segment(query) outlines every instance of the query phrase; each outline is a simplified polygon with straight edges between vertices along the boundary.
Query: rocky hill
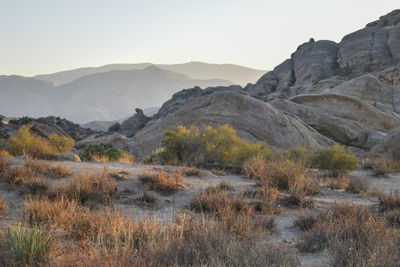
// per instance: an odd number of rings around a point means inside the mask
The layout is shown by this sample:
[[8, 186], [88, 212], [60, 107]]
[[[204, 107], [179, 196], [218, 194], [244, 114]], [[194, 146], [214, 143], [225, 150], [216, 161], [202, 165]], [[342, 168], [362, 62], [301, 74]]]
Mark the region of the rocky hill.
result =
[[130, 152], [140, 158], [159, 147], [163, 132], [180, 124], [187, 126], [205, 124], [218, 125], [229, 123], [236, 129], [239, 135], [253, 141], [265, 141], [273, 147], [280, 148], [303, 145], [313, 148], [326, 146], [336, 142], [342, 143], [358, 151], [384, 153], [390, 157], [399, 158], [400, 145], [399, 141], [400, 113], [400, 10], [396, 10], [365, 26], [365, 28], [345, 36], [340, 43], [324, 40], [318, 41], [312, 40], [299, 46], [291, 57], [260, 78], [255, 84], [249, 84], [244, 88], [237, 86], [208, 88], [204, 90], [196, 87], [178, 92], [160, 108], [159, 112], [150, 118], [141, 118], [135, 114], [126, 124], [135, 125], [135, 132], [133, 137], [126, 139], [124, 146], [129, 148]]

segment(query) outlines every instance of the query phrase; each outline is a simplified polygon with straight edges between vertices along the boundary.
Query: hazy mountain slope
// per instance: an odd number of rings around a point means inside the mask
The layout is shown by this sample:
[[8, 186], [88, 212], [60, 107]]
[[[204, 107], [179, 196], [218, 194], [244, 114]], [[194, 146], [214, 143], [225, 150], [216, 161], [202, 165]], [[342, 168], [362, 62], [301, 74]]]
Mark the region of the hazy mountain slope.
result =
[[0, 76], [0, 113], [9, 116], [21, 116], [28, 115], [34, 117], [51, 115], [52, 110], [50, 110], [50, 104], [53, 100], [53, 93], [54, 87], [50, 82], [46, 82], [35, 79], [12, 75], [13, 76]]
[[167, 64], [162, 64], [156, 65], [163, 69], [175, 71], [186, 75], [193, 78], [200, 79], [213, 79], [217, 78], [224, 79], [231, 81], [235, 84], [244, 86], [249, 83], [253, 83], [257, 81], [266, 71], [247, 68], [242, 66], [230, 64], [211, 64], [199, 62], [188, 62], [190, 63], [177, 64], [165, 65]]
[[143, 69], [151, 65], [150, 63], [140, 63], [136, 64], [112, 64], [106, 65], [99, 67], [90, 67], [80, 68], [72, 70], [63, 71], [50, 74], [45, 74], [37, 75], [33, 78], [41, 80], [53, 82], [59, 85], [66, 84], [75, 80], [81, 77], [88, 75], [116, 70], [124, 70]]
[[[231, 64], [211, 64], [200, 62], [188, 62], [190, 63], [176, 64], [154, 64], [162, 69], [175, 71], [181, 73], [194, 79], [208, 80], [209, 79], [222, 79], [231, 81], [234, 84], [239, 84], [243, 86], [247, 84], [256, 82], [265, 72], [264, 70], [258, 70]], [[136, 64], [112, 64], [99, 67], [91, 67], [65, 71], [49, 74], [36, 75], [34, 78], [46, 81], [50, 81], [60, 85], [68, 83], [84, 76], [88, 75], [116, 70], [141, 70], [153, 64], [148, 63], [140, 63]]]

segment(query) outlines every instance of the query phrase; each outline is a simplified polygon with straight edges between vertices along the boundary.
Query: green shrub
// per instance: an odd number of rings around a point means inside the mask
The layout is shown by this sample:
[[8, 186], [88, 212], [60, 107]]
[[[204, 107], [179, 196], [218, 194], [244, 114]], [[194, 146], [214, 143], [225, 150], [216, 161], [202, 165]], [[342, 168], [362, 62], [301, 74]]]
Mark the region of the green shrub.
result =
[[314, 158], [314, 166], [320, 169], [328, 170], [335, 176], [341, 173], [345, 173], [352, 170], [356, 169], [358, 166], [358, 158], [354, 155], [352, 151], [347, 151], [343, 145], [339, 145], [337, 144], [322, 150], [319, 150], [316, 154]]
[[1, 234], [1, 245], [7, 252], [7, 254], [13, 264], [17, 264], [19, 266], [25, 266], [37, 264], [43, 261], [46, 257], [50, 251], [53, 243], [53, 239], [45, 232], [41, 228], [37, 227], [30, 228], [26, 227], [21, 224], [17, 224], [17, 225], [9, 227], [6, 231]]
[[9, 121], [9, 124], [17, 126], [25, 125], [30, 124], [33, 120], [32, 118], [25, 116], [23, 117], [22, 117], [18, 119], [13, 119]]
[[61, 137], [55, 134], [53, 134], [49, 137], [49, 141], [44, 139], [31, 132], [31, 126], [27, 125], [22, 125], [7, 142], [6, 149], [11, 155], [16, 156], [20, 156], [26, 154], [31, 156], [35, 158], [44, 159], [52, 159], [53, 155], [57, 153], [71, 151], [72, 147], [74, 143], [73, 139], [68, 137]]
[[120, 130], [121, 126], [119, 122], [115, 122], [115, 123], [111, 125], [108, 129], [109, 132], [116, 132]]
[[56, 149], [58, 153], [69, 152], [71, 151], [74, 145], [74, 141], [72, 138], [68, 137], [63, 137], [59, 136], [56, 134], [51, 134], [49, 137], [49, 142], [50, 146]]
[[182, 126], [179, 126], [173, 130], [166, 130], [163, 142], [164, 150], [159, 155], [163, 157], [166, 163], [183, 163], [194, 166], [223, 166], [237, 168], [239, 169], [246, 160], [252, 156], [258, 154], [264, 155], [266, 158], [270, 157], [270, 151], [267, 145], [263, 143], [250, 144], [237, 136], [235, 131], [228, 125], [218, 127], [214, 128], [210, 126], [206, 126], [200, 127], [192, 126], [188, 129]]
[[302, 146], [297, 146], [283, 152], [283, 157], [296, 162], [303, 162], [305, 165], [310, 166], [312, 165], [313, 159], [315, 152], [312, 150], [306, 147]]
[[106, 143], [108, 144], [92, 144], [87, 147], [84, 152], [81, 158], [86, 161], [118, 161], [125, 157], [126, 155], [124, 151], [114, 147], [111, 143]]

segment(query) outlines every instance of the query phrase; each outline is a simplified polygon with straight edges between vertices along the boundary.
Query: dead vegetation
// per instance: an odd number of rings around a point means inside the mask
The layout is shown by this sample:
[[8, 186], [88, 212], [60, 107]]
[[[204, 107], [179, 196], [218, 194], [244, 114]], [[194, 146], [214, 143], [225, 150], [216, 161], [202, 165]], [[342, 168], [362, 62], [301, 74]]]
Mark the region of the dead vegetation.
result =
[[187, 176], [196, 176], [201, 177], [202, 173], [200, 169], [199, 168], [191, 167], [189, 168], [187, 168], [184, 170], [184, 174]]
[[0, 197], [0, 217], [7, 208], [7, 205], [6, 205], [4, 200], [2, 200], [4, 199]]
[[394, 173], [400, 171], [400, 163], [395, 161], [384, 158], [366, 158], [361, 161], [361, 167], [365, 169], [372, 169], [375, 174], [376, 175], [380, 177], [381, 176], [388, 177], [390, 173]]
[[375, 217], [365, 208], [343, 205], [339, 205], [331, 208], [329, 210], [318, 215], [317, 219], [307, 217], [307, 219], [303, 217], [298, 220], [303, 229], [307, 230], [297, 245], [300, 250], [306, 252], [318, 252], [327, 249], [331, 252], [333, 266], [397, 266], [400, 260], [399, 254], [400, 250], [398, 237], [393, 230], [386, 223]]
[[170, 193], [184, 189], [185, 187], [182, 174], [179, 170], [175, 170], [172, 174], [169, 174], [164, 171], [146, 171], [139, 175], [139, 178], [142, 183], [147, 186], [152, 190], [161, 192]]

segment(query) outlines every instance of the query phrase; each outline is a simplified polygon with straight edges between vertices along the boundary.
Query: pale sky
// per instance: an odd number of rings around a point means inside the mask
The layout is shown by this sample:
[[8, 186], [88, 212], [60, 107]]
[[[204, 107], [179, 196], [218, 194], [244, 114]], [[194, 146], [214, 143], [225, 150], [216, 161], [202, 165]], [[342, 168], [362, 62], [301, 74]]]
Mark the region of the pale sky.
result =
[[364, 27], [368, 23], [393, 10], [400, 7], [399, 0], [301, 0], [163, 0], [0, 0], [0, 74], [15, 74], [28, 76], [90, 66], [97, 66], [114, 63], [137, 63], [146, 62], [167, 64], [200, 61], [212, 63], [230, 63], [268, 70], [285, 60], [302, 43], [308, 41], [311, 36], [316, 40], [327, 39], [339, 42], [344, 35]]

